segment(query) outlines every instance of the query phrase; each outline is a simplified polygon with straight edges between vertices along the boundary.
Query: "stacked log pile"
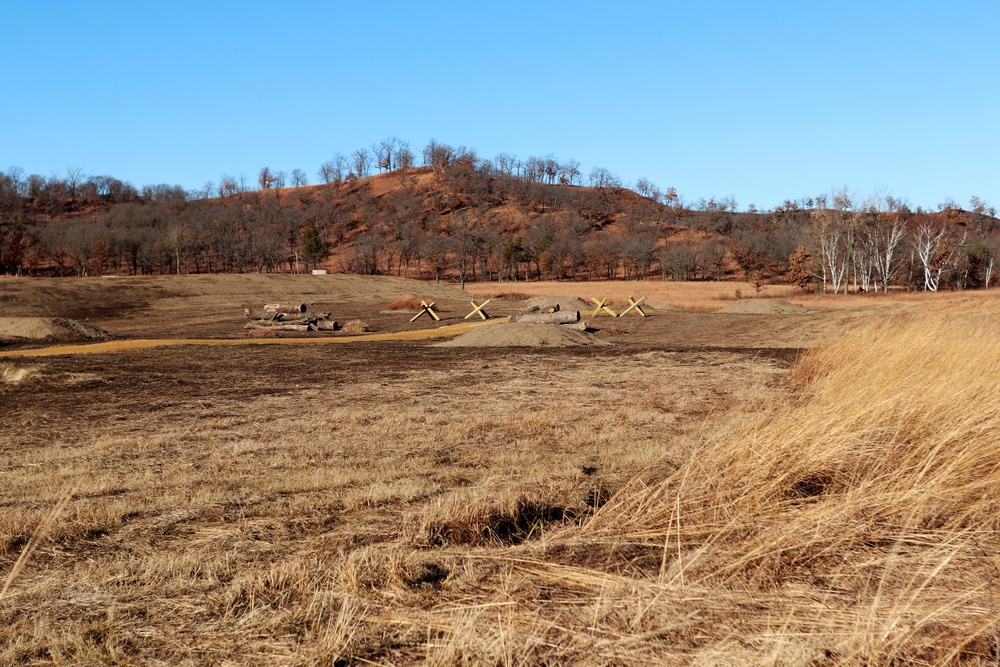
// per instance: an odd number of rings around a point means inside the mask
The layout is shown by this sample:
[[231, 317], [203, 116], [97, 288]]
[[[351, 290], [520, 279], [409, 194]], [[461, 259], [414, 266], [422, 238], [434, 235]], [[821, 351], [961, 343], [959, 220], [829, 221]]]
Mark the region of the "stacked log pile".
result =
[[267, 304], [260, 310], [245, 308], [245, 315], [247, 319], [244, 329], [259, 329], [275, 331], [291, 331], [298, 332], [321, 331], [335, 331], [338, 323], [330, 318], [330, 313], [307, 313], [307, 306], [303, 304]]

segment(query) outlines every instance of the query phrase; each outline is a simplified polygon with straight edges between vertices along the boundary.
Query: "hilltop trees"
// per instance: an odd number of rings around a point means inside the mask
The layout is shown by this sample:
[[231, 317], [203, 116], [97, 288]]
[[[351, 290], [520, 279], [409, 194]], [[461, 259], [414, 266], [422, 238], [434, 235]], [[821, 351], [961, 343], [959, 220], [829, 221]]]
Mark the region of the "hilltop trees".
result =
[[[225, 175], [194, 193], [168, 183], [137, 187], [108, 175], [86, 175], [80, 167], [67, 170], [66, 177], [47, 178], [13, 167], [0, 174], [0, 271], [13, 274], [27, 269], [55, 274], [148, 273], [299, 270], [323, 263], [337, 270], [465, 279], [660, 278], [680, 280], [721, 279], [726, 276], [786, 280], [805, 288], [815, 279], [824, 293], [887, 291], [893, 286], [927, 291], [989, 287], [1000, 246], [1000, 224], [991, 205], [974, 196], [965, 212], [949, 199], [932, 212], [910, 209], [906, 202], [881, 192], [865, 198], [842, 187], [818, 196], [786, 201], [774, 210], [738, 209], [734, 197], [706, 198], [688, 204], [673, 187], [661, 189], [650, 178], [639, 178], [630, 191], [612, 171], [595, 166], [583, 180], [579, 162], [548, 155], [521, 158], [504, 152], [483, 160], [473, 150], [432, 140], [419, 152], [425, 168], [413, 172], [416, 157], [405, 141], [392, 136], [348, 154], [337, 153], [316, 171], [324, 187], [305, 189], [309, 179], [301, 168], [287, 173], [265, 166], [253, 177]], [[373, 171], [395, 174], [376, 181], [363, 178]]]

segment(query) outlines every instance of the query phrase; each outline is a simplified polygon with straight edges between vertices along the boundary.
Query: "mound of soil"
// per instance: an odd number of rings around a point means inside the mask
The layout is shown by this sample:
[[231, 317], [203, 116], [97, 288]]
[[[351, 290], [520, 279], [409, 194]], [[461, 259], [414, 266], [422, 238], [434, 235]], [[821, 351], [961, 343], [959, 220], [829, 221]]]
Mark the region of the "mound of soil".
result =
[[30, 317], [0, 317], [0, 340], [9, 341], [48, 341], [103, 340], [113, 338], [109, 333], [97, 327], [74, 320], [58, 318]]
[[521, 312], [526, 312], [536, 307], [543, 312], [558, 305], [560, 310], [579, 311], [592, 311], [595, 307], [589, 304], [578, 297], [566, 296], [542, 296], [528, 299], [524, 301], [521, 307]]
[[560, 325], [516, 323], [508, 323], [478, 327], [453, 339], [436, 345], [436, 347], [561, 347], [600, 346], [611, 345], [606, 341], [599, 339], [592, 334]]
[[716, 312], [725, 313], [778, 315], [789, 314], [800, 314], [808, 312], [805, 308], [777, 299], [750, 298], [746, 299], [740, 299]]

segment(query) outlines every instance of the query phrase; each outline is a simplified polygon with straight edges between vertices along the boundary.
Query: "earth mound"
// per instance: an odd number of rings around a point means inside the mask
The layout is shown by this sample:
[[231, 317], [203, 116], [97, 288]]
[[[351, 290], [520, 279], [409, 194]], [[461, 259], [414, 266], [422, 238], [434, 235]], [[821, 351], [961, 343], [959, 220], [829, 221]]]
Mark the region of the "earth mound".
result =
[[506, 323], [478, 327], [449, 341], [436, 344], [435, 347], [553, 347], [606, 346], [611, 344], [589, 333], [560, 325], [517, 323]]
[[782, 300], [761, 298], [749, 298], [738, 300], [716, 312], [725, 313], [778, 315], [791, 314], [802, 314], [808, 312], [805, 308], [800, 307]]
[[559, 310], [582, 311], [594, 310], [594, 306], [590, 305], [579, 297], [567, 296], [542, 296], [526, 299], [522, 305], [522, 312], [527, 312], [535, 307], [542, 312], [559, 305]]
[[109, 333], [100, 328], [71, 319], [36, 317], [0, 317], [0, 340], [13, 342], [22, 341], [66, 341], [89, 340], [103, 340], [113, 338]]

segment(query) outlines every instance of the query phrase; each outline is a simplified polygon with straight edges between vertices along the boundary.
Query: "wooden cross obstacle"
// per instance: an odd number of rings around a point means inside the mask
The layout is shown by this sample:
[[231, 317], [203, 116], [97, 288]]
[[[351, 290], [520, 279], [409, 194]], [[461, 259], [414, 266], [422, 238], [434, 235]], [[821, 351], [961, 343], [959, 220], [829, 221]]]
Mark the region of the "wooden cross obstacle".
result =
[[641, 317], [646, 317], [647, 315], [640, 305], [645, 299], [645, 296], [641, 297], [637, 300], [630, 296], [629, 299], [629, 305], [618, 317], [624, 317], [629, 311], [635, 310]]
[[466, 320], [478, 314], [481, 319], [485, 321], [489, 319], [489, 315], [485, 312], [484, 308], [492, 299], [488, 299], [481, 304], [477, 304], [474, 300], [470, 301], [471, 304], [474, 308], [474, 310], [464, 317]]
[[435, 304], [433, 301], [429, 304], [424, 301], [421, 301], [421, 311], [416, 314], [410, 321], [411, 323], [415, 321], [425, 313], [432, 319], [435, 321], [439, 321], [441, 319], [433, 309]]
[[595, 298], [592, 298], [591, 301], [597, 305], [596, 309], [593, 311], [592, 316], [595, 317], [599, 315], [603, 310], [609, 314], [613, 317], [618, 317], [617, 313], [616, 313], [611, 309], [607, 305], [607, 299], [603, 299], [599, 300]]

